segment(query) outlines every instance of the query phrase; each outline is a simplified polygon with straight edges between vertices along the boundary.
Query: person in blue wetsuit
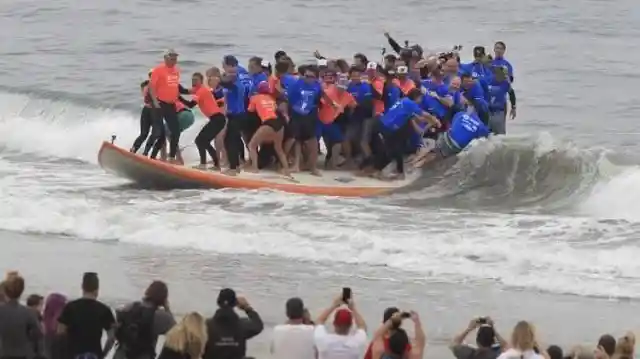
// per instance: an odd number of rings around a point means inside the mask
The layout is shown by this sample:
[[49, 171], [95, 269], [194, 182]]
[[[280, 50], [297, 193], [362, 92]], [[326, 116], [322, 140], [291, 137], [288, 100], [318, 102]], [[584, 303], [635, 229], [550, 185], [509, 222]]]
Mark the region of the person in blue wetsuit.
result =
[[253, 57], [249, 60], [248, 71], [251, 81], [251, 87], [249, 93], [250, 96], [257, 94], [257, 90], [258, 86], [261, 82], [267, 82], [268, 78], [267, 74], [264, 70], [263, 66], [263, 59], [259, 57]]
[[352, 66], [349, 71], [349, 84], [347, 90], [355, 99], [357, 104], [356, 108], [351, 112], [347, 119], [347, 123], [345, 131], [345, 140], [342, 147], [344, 156], [348, 162], [344, 163], [348, 167], [352, 167], [354, 160], [354, 149], [359, 149], [359, 145], [363, 137], [363, 126], [364, 120], [370, 118], [373, 112], [373, 96], [372, 87], [370, 83], [362, 81], [362, 70], [356, 66]]
[[473, 106], [481, 120], [486, 124], [488, 124], [489, 118], [489, 107], [487, 99], [488, 95], [483, 88], [479, 81], [473, 78], [471, 74], [467, 72], [463, 72], [460, 77], [462, 85], [462, 99], [463, 106], [465, 102]]
[[492, 60], [491, 65], [498, 66], [504, 66], [507, 68], [510, 81], [512, 84], [514, 81], [514, 72], [513, 67], [510, 62], [505, 59], [504, 55], [506, 51], [506, 44], [501, 41], [497, 41], [494, 45], [494, 57]]
[[[318, 142], [315, 135], [316, 123], [319, 121], [318, 116], [318, 109], [320, 104], [320, 100], [324, 97], [327, 103], [335, 107], [337, 104], [325, 95], [321, 85], [318, 79], [318, 71], [312, 67], [307, 67], [301, 72], [302, 77], [292, 84], [288, 91], [288, 100], [291, 107], [291, 121], [290, 125], [293, 126], [293, 133], [298, 146], [304, 145], [310, 173], [314, 175], [321, 175], [317, 168], [318, 150]], [[296, 159], [292, 171], [299, 169], [300, 151], [296, 149]]]
[[[493, 66], [494, 75], [489, 86], [490, 99], [489, 108], [489, 119], [488, 124], [493, 134], [506, 134], [506, 117], [507, 95], [511, 90], [511, 84], [508, 78], [508, 68], [501, 66]], [[512, 111], [512, 116], [516, 113]]]
[[395, 74], [396, 73], [392, 70], [385, 72], [385, 80], [384, 84], [382, 97], [384, 104], [385, 113], [393, 106], [399, 101], [402, 96], [402, 92], [400, 88], [394, 83]]
[[424, 156], [418, 157], [412, 163], [414, 167], [421, 167], [435, 160], [448, 158], [456, 155], [466, 148], [473, 140], [480, 138], [489, 136], [490, 132], [489, 128], [480, 119], [471, 106], [465, 111], [457, 112], [453, 117], [451, 126], [448, 131], [439, 137], [434, 148]]
[[237, 174], [240, 161], [244, 159], [244, 145], [242, 139], [243, 130], [247, 127], [247, 117], [245, 99], [246, 90], [242, 82], [238, 77], [237, 68], [229, 65], [223, 62], [225, 68], [225, 72], [220, 83], [223, 88], [226, 108], [227, 124], [227, 130], [225, 138], [225, 148], [229, 150], [228, 156], [229, 166], [229, 170], [226, 174], [233, 175]]
[[492, 76], [491, 70], [487, 63], [486, 52], [484, 46], [476, 46], [473, 50], [474, 61], [470, 63], [460, 65], [460, 71], [470, 73], [474, 79], [483, 78], [488, 78]]
[[[380, 118], [378, 125], [379, 135], [374, 136], [374, 145], [376, 156], [374, 165], [375, 171], [373, 176], [382, 179], [400, 179], [404, 178], [404, 159], [403, 159], [405, 144], [409, 139], [413, 132], [422, 132], [417, 122], [426, 122], [435, 127], [440, 127], [440, 122], [434, 117], [421, 109], [420, 104], [423, 98], [422, 92], [418, 89], [412, 89], [405, 98], [401, 99]], [[387, 178], [383, 176], [382, 171], [391, 161], [396, 161], [396, 173], [394, 177]]]

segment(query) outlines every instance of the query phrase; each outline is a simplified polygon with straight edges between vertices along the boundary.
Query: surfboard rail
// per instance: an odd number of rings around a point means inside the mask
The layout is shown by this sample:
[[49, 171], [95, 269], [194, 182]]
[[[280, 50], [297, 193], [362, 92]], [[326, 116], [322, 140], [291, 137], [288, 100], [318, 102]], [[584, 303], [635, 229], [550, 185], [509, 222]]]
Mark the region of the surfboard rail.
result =
[[[384, 195], [413, 182], [416, 178], [412, 178], [402, 181], [385, 182], [373, 179], [364, 179], [354, 178], [342, 182], [340, 176], [323, 179], [316, 179], [307, 174], [294, 174], [299, 183], [288, 181], [282, 176], [271, 171], [267, 174], [257, 175], [243, 173], [237, 176], [230, 176], [217, 172], [196, 169], [151, 159], [145, 156], [133, 153], [110, 142], [104, 140], [98, 154], [98, 163], [107, 172], [134, 182], [142, 188], [159, 189], [211, 188], [213, 189], [230, 188], [251, 190], [266, 189], [298, 194], [343, 197], [367, 197]], [[322, 182], [333, 182], [327, 184]]]

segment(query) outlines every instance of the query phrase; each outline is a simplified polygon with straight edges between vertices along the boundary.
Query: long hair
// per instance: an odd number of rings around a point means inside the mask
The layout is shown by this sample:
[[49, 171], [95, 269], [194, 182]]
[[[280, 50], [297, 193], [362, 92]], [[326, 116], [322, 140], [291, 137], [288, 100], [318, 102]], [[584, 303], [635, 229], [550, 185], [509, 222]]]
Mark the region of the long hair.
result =
[[512, 346], [515, 349], [522, 351], [533, 350], [536, 343], [536, 338], [535, 329], [532, 324], [531, 324], [526, 321], [521, 321], [516, 324], [513, 330], [511, 338]]
[[46, 297], [43, 313], [44, 335], [56, 333], [58, 319], [61, 314], [64, 307], [66, 305], [67, 299], [64, 295], [57, 293], [53, 293]]
[[189, 355], [191, 359], [198, 359], [203, 355], [207, 339], [206, 327], [204, 318], [200, 314], [193, 312], [186, 316], [166, 334], [166, 338], [164, 346], [176, 352]]

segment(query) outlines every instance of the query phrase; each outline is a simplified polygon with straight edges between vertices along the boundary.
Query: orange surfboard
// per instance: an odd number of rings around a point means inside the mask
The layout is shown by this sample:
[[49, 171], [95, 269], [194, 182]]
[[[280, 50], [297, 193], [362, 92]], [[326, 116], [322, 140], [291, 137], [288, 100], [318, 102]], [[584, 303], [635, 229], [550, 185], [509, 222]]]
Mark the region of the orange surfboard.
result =
[[364, 197], [385, 195], [411, 184], [419, 177], [419, 173], [408, 174], [406, 179], [393, 181], [381, 181], [376, 179], [356, 177], [348, 171], [323, 171], [321, 178], [307, 173], [294, 173], [291, 179], [270, 170], [262, 170], [258, 173], [242, 172], [236, 176], [229, 176], [218, 172], [195, 169], [188, 166], [175, 165], [130, 152], [109, 142], [104, 141], [98, 154], [98, 162], [105, 171], [134, 182], [143, 188], [159, 189], [210, 188], [217, 189], [226, 188], [247, 189], [251, 190], [260, 189], [267, 189], [299, 194], [345, 197]]

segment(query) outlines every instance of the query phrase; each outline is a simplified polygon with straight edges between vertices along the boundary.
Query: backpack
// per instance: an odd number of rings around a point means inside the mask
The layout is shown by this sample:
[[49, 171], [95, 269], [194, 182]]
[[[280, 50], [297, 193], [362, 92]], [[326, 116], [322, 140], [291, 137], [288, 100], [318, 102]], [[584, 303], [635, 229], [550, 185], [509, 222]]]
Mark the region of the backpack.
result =
[[158, 308], [145, 306], [140, 302], [135, 302], [127, 311], [123, 312], [120, 322], [115, 334], [119, 344], [124, 350], [125, 354], [128, 359], [134, 359], [143, 356], [155, 357], [155, 342], [157, 338], [154, 337], [153, 328], [155, 313]]

